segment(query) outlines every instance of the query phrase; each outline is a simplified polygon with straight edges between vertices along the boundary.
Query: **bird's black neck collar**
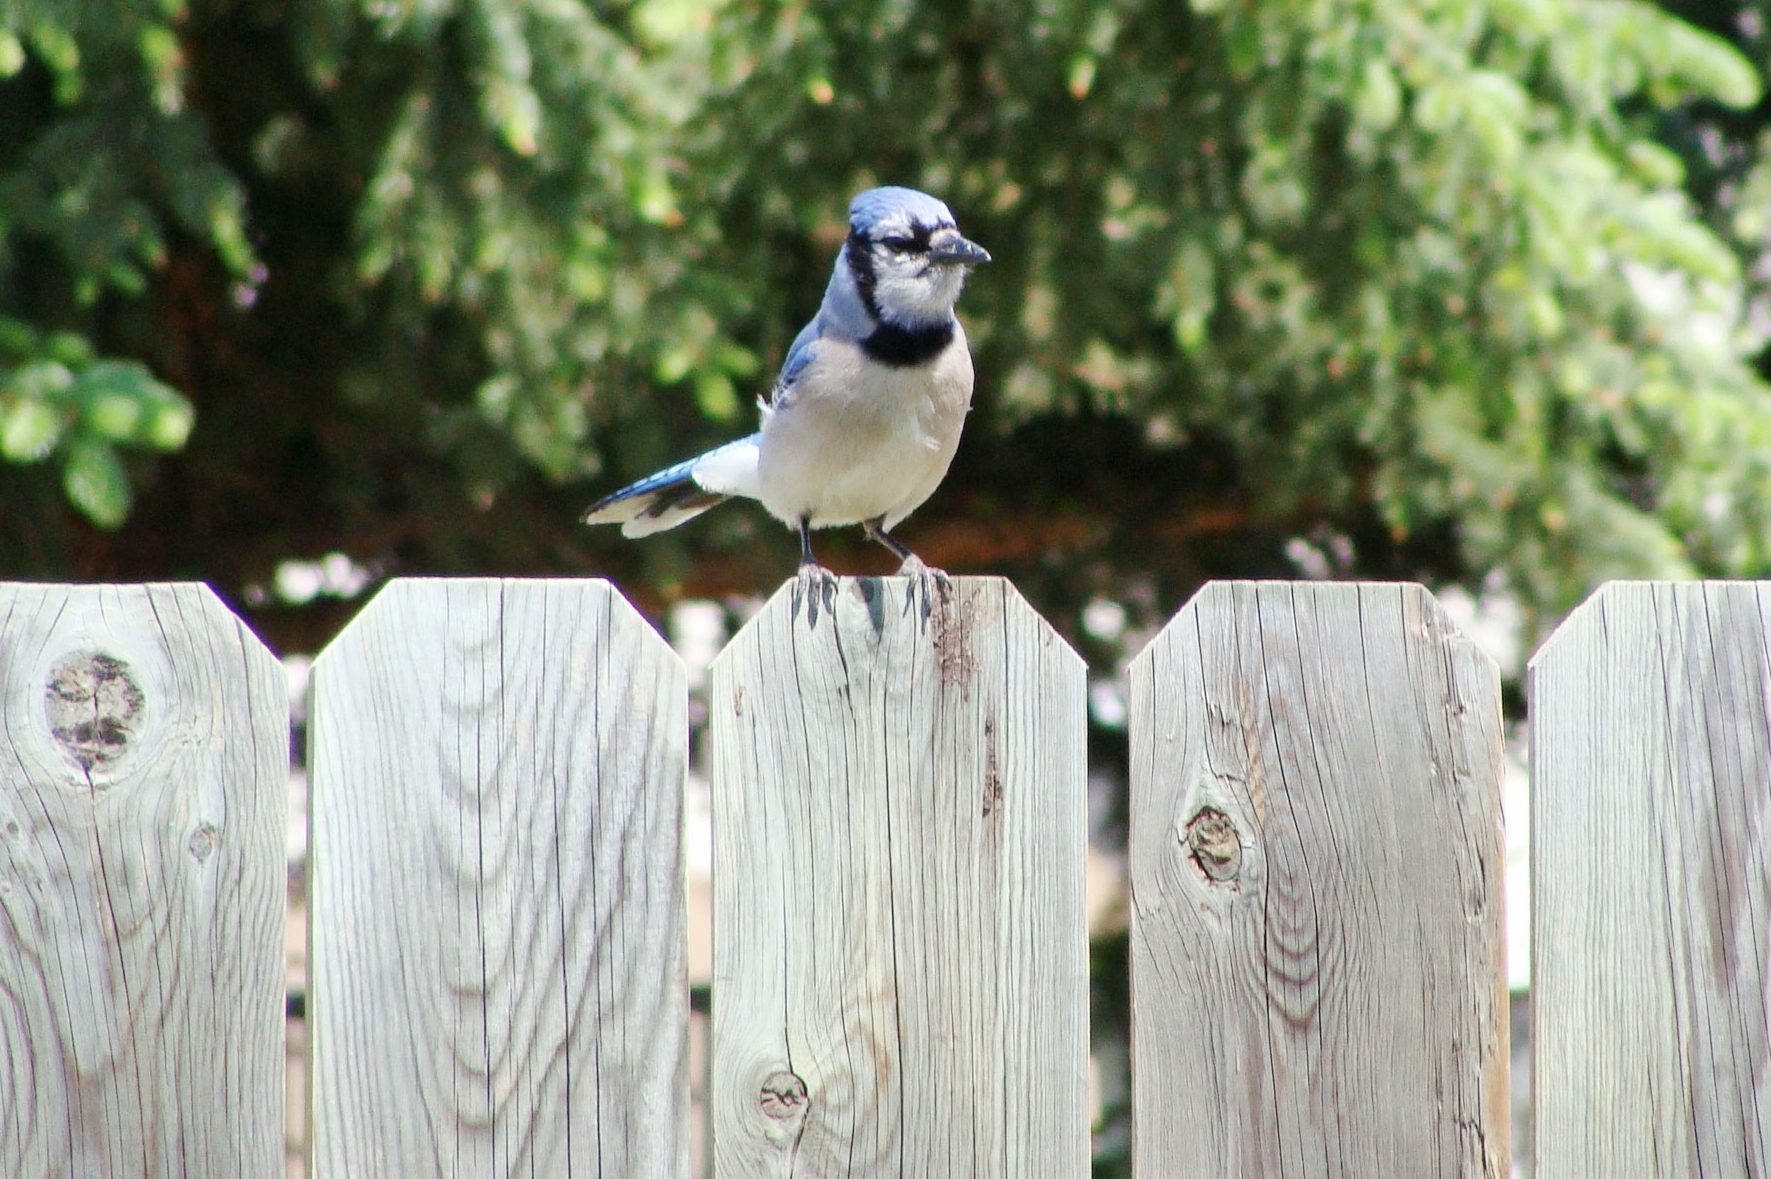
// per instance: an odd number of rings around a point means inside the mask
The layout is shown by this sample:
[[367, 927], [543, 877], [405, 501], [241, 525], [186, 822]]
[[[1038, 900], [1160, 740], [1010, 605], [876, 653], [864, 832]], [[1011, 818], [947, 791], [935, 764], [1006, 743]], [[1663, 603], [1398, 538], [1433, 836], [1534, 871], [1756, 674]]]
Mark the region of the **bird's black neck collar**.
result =
[[927, 363], [944, 351], [953, 341], [956, 330], [950, 317], [947, 322], [908, 329], [881, 321], [861, 343], [862, 350], [870, 359], [891, 367], [912, 367]]

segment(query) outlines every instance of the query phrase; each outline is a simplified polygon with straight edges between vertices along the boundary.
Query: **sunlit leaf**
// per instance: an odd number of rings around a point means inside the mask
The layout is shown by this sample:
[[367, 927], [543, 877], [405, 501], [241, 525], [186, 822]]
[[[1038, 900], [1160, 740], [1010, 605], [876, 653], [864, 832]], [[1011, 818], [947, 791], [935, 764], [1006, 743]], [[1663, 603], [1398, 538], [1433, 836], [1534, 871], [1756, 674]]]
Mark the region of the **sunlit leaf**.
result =
[[177, 451], [184, 447], [195, 424], [194, 411], [190, 403], [181, 398], [159, 400], [152, 407], [139, 437], [141, 443], [154, 449], [167, 452]]
[[127, 518], [132, 502], [132, 495], [126, 473], [114, 449], [107, 444], [86, 438], [77, 438], [65, 448], [63, 459], [63, 486], [70, 502], [95, 525], [106, 530], [120, 527]]
[[6, 404], [0, 401], [0, 456], [11, 462], [22, 463], [35, 462], [47, 457], [61, 436], [66, 420], [65, 414], [40, 401], [27, 400]]
[[1394, 125], [1400, 115], [1402, 107], [1402, 91], [1397, 78], [1387, 62], [1381, 59], [1374, 58], [1367, 61], [1362, 69], [1360, 82], [1353, 99], [1353, 108], [1356, 121], [1367, 130], [1379, 132], [1387, 130]]
[[697, 376], [695, 383], [696, 403], [702, 414], [711, 421], [732, 422], [738, 415], [740, 405], [732, 379], [722, 372], [703, 372]]
[[23, 68], [26, 59], [23, 46], [16, 34], [8, 29], [0, 29], [0, 78], [10, 78]]

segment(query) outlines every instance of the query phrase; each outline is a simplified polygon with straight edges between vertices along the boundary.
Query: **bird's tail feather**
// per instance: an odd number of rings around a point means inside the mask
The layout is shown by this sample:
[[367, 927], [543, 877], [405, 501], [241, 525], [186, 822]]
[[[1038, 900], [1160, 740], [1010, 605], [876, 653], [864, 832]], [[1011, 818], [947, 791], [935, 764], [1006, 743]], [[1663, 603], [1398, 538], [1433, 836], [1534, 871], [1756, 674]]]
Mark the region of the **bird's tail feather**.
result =
[[619, 523], [625, 536], [639, 537], [673, 528], [726, 500], [731, 493], [746, 494], [752, 480], [741, 477], [741, 467], [754, 471], [757, 440], [751, 436], [662, 470], [606, 497], [591, 506], [581, 519], [588, 524]]

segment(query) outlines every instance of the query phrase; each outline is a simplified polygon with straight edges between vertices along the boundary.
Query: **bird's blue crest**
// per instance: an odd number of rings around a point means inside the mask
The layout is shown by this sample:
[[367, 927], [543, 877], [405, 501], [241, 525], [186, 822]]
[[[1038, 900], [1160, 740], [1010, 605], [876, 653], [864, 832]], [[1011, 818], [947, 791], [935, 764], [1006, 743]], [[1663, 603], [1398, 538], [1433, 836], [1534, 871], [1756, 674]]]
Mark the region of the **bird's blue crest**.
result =
[[865, 232], [871, 227], [895, 215], [905, 214], [915, 221], [929, 227], [954, 225], [954, 220], [948, 208], [942, 201], [921, 191], [899, 186], [885, 186], [864, 191], [854, 198], [849, 209], [850, 226], [855, 230]]

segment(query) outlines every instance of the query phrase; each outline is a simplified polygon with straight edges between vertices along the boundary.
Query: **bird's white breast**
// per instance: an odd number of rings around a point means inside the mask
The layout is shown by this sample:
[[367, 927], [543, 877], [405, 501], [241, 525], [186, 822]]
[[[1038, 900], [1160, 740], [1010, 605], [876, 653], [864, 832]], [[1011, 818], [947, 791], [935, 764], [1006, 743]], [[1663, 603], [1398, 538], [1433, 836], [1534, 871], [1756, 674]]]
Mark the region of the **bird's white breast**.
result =
[[818, 341], [818, 355], [796, 382], [790, 401], [769, 415], [763, 425], [759, 463], [760, 499], [771, 513], [791, 526], [808, 516], [814, 527], [845, 525], [885, 517], [888, 528], [930, 496], [952, 461], [972, 395], [973, 370], [964, 332], [956, 326], [953, 342], [928, 364], [893, 368], [868, 360], [857, 342], [827, 338]]

